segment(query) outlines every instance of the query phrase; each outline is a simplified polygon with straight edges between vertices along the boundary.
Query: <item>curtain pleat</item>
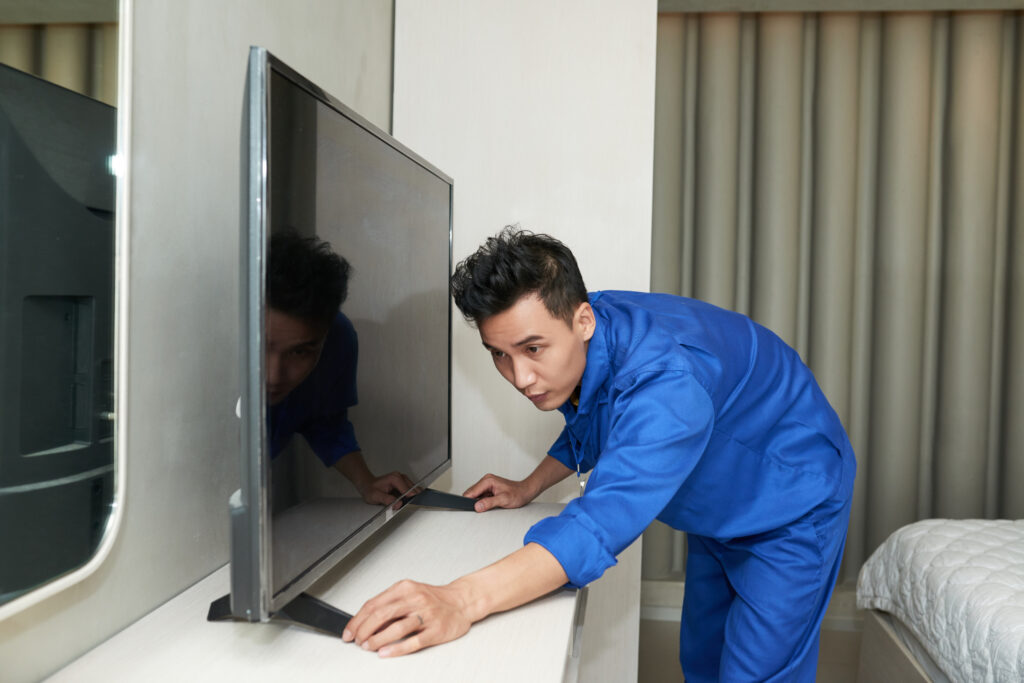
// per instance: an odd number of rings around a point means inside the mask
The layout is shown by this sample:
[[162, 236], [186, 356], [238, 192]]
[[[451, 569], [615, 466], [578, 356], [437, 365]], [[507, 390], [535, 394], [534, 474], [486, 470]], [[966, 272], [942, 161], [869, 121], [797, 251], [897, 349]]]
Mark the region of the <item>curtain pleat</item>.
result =
[[[739, 165], [740, 19], [735, 15], [711, 15], [701, 19], [698, 41], [697, 76], [696, 121], [695, 158], [696, 172], [693, 210], [695, 214], [693, 244], [693, 288], [694, 296], [724, 307], [734, 307], [736, 299], [736, 278], [722, 275], [735, 273], [737, 234], [737, 204], [736, 187], [740, 169]], [[720, 226], [713, 231], [706, 228], [710, 225]], [[683, 206], [684, 213], [691, 208]]]
[[[869, 442], [871, 434], [869, 428], [872, 405], [871, 378], [874, 354], [872, 326], [873, 314], [875, 227], [877, 219], [878, 186], [876, 172], [879, 157], [880, 101], [882, 24], [879, 15], [861, 15], [852, 29], [860, 35], [856, 60], [858, 70], [857, 91], [857, 144], [856, 157], [845, 162], [854, 164], [855, 199], [853, 269], [851, 356], [849, 360], [851, 380], [849, 387], [850, 406], [848, 415], [839, 414], [856, 449]], [[858, 482], [855, 487], [845, 557], [848, 566], [851, 557], [866, 557], [868, 489], [863, 483], [870, 473], [870, 463], [865, 461], [861, 451], [858, 455]], [[845, 392], [842, 384], [822, 387], [829, 397], [842, 396]], [[826, 307], [833, 305], [826, 301], [819, 306]]]
[[45, 25], [0, 25], [0, 62], [106, 103], [112, 106], [116, 106], [118, 28], [116, 24], [49, 24]]
[[89, 31], [87, 25], [65, 24], [56, 24], [42, 27], [41, 35], [42, 41], [41, 75], [44, 79], [80, 93], [87, 93], [89, 85], [90, 68], [88, 55], [89, 51]]
[[946, 517], [979, 517], [985, 515], [987, 495], [988, 413], [995, 407], [990, 404], [990, 384], [996, 359], [990, 355], [994, 345], [994, 290], [997, 180], [999, 139], [1001, 39], [998, 15], [964, 15], [953, 20], [951, 36], [947, 182], [943, 212], [945, 220], [941, 291], [942, 309], [937, 433], [934, 468], [935, 515]]
[[0, 62], [22, 71], [33, 72], [35, 63], [34, 54], [34, 48], [36, 37], [34, 27], [21, 25], [0, 25]]
[[[745, 313], [778, 333], [802, 354], [846, 426], [858, 456], [859, 469], [845, 562], [845, 578], [852, 578], [868, 554], [899, 526], [927, 517], [1021, 517], [1024, 506], [1024, 447], [1024, 196], [1024, 53], [1021, 12], [951, 13], [663, 14], [659, 18], [652, 289], [692, 296]], [[660, 528], [645, 539], [645, 579], [679, 577], [682, 536]]]
[[1005, 314], [1006, 342], [1000, 398], [999, 428], [1002, 456], [997, 472], [1001, 483], [999, 516], [1016, 519], [1024, 518], [1024, 496], [1020, 495], [1021, 484], [1024, 480], [1024, 421], [1021, 417], [1021, 408], [1024, 404], [1024, 295], [1024, 161], [1024, 49], [1024, 19], [1018, 18], [1016, 25], [1016, 43], [1010, 51], [1014, 62], [1010, 93], [1017, 93], [1010, 118], [1011, 140], [1008, 150], [1010, 170], [1008, 178], [1007, 278], [1008, 282], [1004, 307]]

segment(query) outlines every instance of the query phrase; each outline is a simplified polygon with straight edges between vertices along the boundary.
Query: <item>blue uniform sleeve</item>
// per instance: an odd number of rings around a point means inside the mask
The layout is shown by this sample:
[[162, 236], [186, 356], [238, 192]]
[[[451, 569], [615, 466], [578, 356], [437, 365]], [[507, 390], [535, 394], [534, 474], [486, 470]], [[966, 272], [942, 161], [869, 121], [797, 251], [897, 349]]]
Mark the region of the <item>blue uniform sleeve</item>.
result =
[[339, 413], [331, 416], [324, 416], [313, 422], [306, 424], [301, 432], [314, 452], [326, 467], [333, 466], [336, 462], [349, 453], [360, 450], [353, 426], [347, 416], [347, 410], [343, 410]]
[[600, 577], [606, 569], [616, 563], [615, 556], [635, 540], [672, 499], [698, 463], [709, 440], [714, 423], [714, 410], [710, 396], [691, 374], [683, 372], [649, 372], [633, 376], [613, 392], [608, 437], [587, 484], [585, 495], [569, 503], [560, 515], [542, 520], [528, 531], [523, 543], [538, 543], [554, 555], [565, 571], [572, 585], [582, 586]]
[[339, 313], [332, 325], [332, 329], [318, 366], [310, 400], [314, 405], [310, 416], [298, 430], [324, 465], [329, 467], [349, 453], [360, 450], [353, 425], [348, 417], [348, 408], [357, 404], [358, 400], [356, 382], [358, 358], [358, 338], [354, 327], [347, 317]]

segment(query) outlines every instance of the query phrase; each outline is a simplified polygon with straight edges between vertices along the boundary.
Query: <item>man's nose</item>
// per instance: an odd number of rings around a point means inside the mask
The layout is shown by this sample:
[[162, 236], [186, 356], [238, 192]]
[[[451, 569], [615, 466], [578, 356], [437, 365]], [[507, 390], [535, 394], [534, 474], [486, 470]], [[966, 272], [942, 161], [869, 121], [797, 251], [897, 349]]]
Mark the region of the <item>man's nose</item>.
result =
[[535, 380], [535, 375], [529, 364], [523, 361], [513, 362], [513, 381], [516, 388], [521, 391], [533, 384]]
[[278, 358], [272, 354], [268, 354], [266, 357], [266, 373], [268, 385], [275, 385], [280, 379], [280, 371], [281, 365]]

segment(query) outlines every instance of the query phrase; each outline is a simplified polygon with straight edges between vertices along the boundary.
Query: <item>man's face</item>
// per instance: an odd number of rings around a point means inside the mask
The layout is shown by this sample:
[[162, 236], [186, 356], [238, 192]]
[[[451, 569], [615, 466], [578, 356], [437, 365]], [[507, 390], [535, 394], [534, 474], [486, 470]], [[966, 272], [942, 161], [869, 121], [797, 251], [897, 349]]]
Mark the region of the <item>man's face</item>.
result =
[[272, 406], [282, 402], [312, 371], [318, 362], [328, 330], [324, 327], [270, 308], [267, 312], [266, 321], [266, 346], [267, 402]]
[[589, 303], [581, 303], [575, 312], [571, 328], [564, 320], [552, 316], [537, 295], [531, 294], [520, 298], [512, 307], [481, 322], [478, 327], [483, 345], [490, 352], [497, 370], [539, 409], [547, 411], [556, 409], [568, 400], [581, 381], [586, 364], [587, 345], [596, 328], [593, 313]]

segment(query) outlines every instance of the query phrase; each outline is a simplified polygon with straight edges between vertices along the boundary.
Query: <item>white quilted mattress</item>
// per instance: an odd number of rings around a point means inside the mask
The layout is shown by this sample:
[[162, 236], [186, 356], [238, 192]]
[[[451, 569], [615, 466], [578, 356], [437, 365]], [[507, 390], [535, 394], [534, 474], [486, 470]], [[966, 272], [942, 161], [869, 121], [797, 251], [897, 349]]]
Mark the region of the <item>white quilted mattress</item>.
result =
[[858, 608], [883, 610], [897, 617], [915, 635], [934, 660], [952, 681], [1024, 682], [1024, 520], [933, 520], [913, 523], [896, 531], [874, 552], [860, 572], [857, 593]]

